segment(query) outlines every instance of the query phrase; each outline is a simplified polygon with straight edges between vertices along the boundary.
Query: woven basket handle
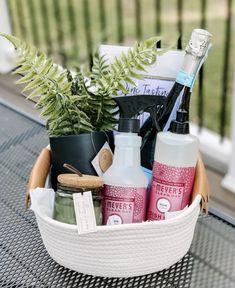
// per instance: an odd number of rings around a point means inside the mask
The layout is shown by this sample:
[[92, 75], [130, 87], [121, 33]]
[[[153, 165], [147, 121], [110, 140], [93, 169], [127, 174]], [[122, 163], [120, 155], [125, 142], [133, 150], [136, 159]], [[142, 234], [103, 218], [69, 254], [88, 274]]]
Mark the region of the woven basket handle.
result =
[[201, 194], [202, 199], [201, 204], [201, 208], [202, 212], [208, 213], [208, 209], [209, 191], [209, 185], [205, 167], [200, 154], [199, 154], [196, 167], [196, 171], [194, 185], [192, 193], [191, 201], [193, 201], [199, 193], [200, 196]]
[[51, 153], [49, 149], [45, 148], [41, 151], [41, 152], [36, 161], [32, 169], [29, 179], [27, 187], [26, 204], [26, 208], [28, 208], [30, 200], [30, 191], [38, 187], [41, 188], [45, 187], [45, 183], [50, 169], [51, 163]]

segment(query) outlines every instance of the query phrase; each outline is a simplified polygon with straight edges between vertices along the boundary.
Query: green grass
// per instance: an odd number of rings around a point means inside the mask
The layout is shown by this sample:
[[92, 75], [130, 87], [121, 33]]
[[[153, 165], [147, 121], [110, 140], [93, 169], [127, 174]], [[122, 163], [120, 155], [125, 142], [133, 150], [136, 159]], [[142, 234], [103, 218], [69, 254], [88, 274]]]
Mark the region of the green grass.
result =
[[[205, 65], [204, 82], [204, 97], [205, 101], [204, 114], [204, 126], [216, 132], [219, 132], [220, 109], [221, 105], [224, 56], [225, 34], [226, 0], [207, 0], [206, 27], [213, 35], [213, 45]], [[57, 62], [61, 62], [60, 53], [61, 48], [68, 57], [69, 65], [77, 65], [86, 61], [87, 57], [87, 51], [85, 29], [85, 23], [82, 0], [56, 0], [61, 10], [61, 26], [56, 21], [56, 20], [53, 0], [46, 0], [45, 2], [49, 16], [48, 25], [52, 45], [51, 51]], [[33, 35], [35, 34], [30, 8], [28, 4], [31, 1], [35, 11], [35, 21], [37, 28], [39, 39], [38, 48], [44, 51], [48, 51], [45, 29], [43, 29], [44, 13], [41, 8], [41, 2], [42, 0], [8, 0], [12, 17], [13, 26], [15, 34], [32, 43], [34, 39]], [[165, 0], [160, 2], [162, 3], [162, 25], [163, 45], [167, 45], [176, 42], [177, 28], [177, 0]], [[200, 19], [201, 15], [200, 10], [201, 0], [189, 1], [184, 1], [183, 14], [183, 46], [185, 47], [193, 28], [200, 27]], [[135, 0], [122, 0], [123, 7], [124, 45], [132, 45], [136, 39], [135, 28]], [[141, 0], [142, 16], [142, 29], [143, 39], [147, 38], [156, 34], [155, 21], [155, 0]], [[105, 3], [107, 31], [107, 43], [113, 44], [117, 44], [118, 23], [116, 9], [116, 0], [106, 0]], [[100, 26], [99, 13], [99, 0], [89, 0], [91, 33], [93, 50], [101, 43], [102, 33]], [[234, 23], [232, 23], [231, 32], [232, 33], [230, 62], [227, 68], [229, 72], [228, 87], [227, 117], [225, 127], [226, 135], [229, 135], [230, 126], [232, 83], [232, 78], [235, 55]], [[191, 120], [198, 123], [197, 111], [198, 95], [197, 82], [191, 100]], [[70, 19], [67, 2], [74, 6], [76, 30], [76, 37], [71, 37], [70, 26]], [[62, 48], [58, 42], [58, 34], [60, 28], [64, 36], [64, 44]], [[74, 44], [75, 42], [80, 50], [74, 51]], [[232, 11], [234, 16], [234, 5]]]

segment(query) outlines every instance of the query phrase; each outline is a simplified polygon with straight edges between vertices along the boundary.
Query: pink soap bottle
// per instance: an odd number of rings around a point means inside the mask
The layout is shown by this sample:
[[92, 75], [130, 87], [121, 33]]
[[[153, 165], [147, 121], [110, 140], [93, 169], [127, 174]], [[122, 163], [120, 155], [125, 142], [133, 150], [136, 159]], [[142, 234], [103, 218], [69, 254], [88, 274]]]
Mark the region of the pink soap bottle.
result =
[[178, 211], [184, 209], [189, 204], [194, 181], [195, 169], [199, 146], [198, 138], [189, 133], [188, 109], [190, 92], [188, 89], [183, 96], [181, 105], [177, 112], [176, 120], [172, 121], [168, 132], [158, 132], [155, 151], [151, 189], [150, 194], [150, 200], [147, 215], [147, 220], [164, 220], [166, 212]]

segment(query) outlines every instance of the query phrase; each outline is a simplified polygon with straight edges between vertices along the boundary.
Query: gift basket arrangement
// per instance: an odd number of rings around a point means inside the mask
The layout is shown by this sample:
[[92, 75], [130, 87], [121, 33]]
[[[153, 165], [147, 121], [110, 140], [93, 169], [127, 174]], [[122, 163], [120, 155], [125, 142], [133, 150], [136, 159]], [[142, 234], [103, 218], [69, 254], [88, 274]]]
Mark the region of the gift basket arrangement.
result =
[[[165, 51], [156, 49], [157, 38], [152, 38], [137, 44], [109, 62], [105, 56], [98, 53], [94, 56], [94, 64], [89, 74], [80, 69], [75, 72], [63, 69], [33, 47], [12, 36], [4, 35], [15, 47], [19, 57], [19, 66], [14, 72], [24, 74], [17, 82], [25, 85], [24, 91], [31, 91], [29, 98], [38, 97], [36, 106], [46, 119], [46, 126], [51, 144], [41, 152], [31, 172], [28, 188], [27, 202], [31, 201], [31, 208], [35, 214], [44, 245], [52, 258], [58, 263], [75, 271], [98, 276], [111, 277], [125, 277], [142, 275], [155, 272], [169, 267], [181, 259], [187, 252], [191, 244], [197, 219], [200, 211], [207, 211], [208, 195], [208, 184], [204, 166], [199, 153], [199, 143], [197, 138], [190, 134], [189, 119], [189, 105], [192, 88], [199, 70], [205, 60], [211, 44], [211, 34], [206, 30], [194, 29], [175, 80], [159, 79], [170, 87], [164, 94], [160, 88], [150, 89], [146, 81], [146, 70], [148, 66], [158, 65], [158, 60]], [[144, 114], [145, 119], [141, 125], [139, 116]], [[144, 83], [141, 90], [137, 83]]]

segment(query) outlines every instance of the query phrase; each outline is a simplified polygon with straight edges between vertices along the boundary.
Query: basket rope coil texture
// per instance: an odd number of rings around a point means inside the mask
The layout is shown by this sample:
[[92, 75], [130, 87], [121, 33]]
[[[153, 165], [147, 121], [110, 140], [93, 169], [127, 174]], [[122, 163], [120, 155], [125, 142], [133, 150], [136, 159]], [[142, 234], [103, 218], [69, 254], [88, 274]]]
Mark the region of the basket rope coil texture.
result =
[[181, 259], [188, 252], [193, 236], [194, 228], [198, 217], [199, 211], [200, 196], [198, 196], [188, 210], [183, 213], [176, 219], [166, 220], [164, 224], [160, 222], [129, 224], [123, 225], [119, 227], [115, 226], [111, 227], [99, 227], [97, 232], [79, 236], [76, 230], [76, 226], [60, 223], [51, 219], [44, 214], [36, 214], [39, 227], [44, 244], [52, 258], [57, 262], [64, 266], [77, 271], [88, 274], [106, 277], [128, 277], [142, 275], [155, 272], [169, 267]]
[[27, 179], [33, 164], [40, 150], [49, 143], [43, 127], [1, 104], [0, 105], [1, 134], [0, 141], [0, 179], [1, 183], [0, 206], [0, 287], [13, 288], [25, 287], [40, 288], [48, 287], [85, 288], [147, 288], [151, 287], [162, 288], [188, 288], [208, 287], [229, 288], [235, 287], [235, 249], [234, 245], [235, 233], [234, 227], [213, 216], [207, 216], [199, 217], [191, 248], [187, 254], [178, 262], [168, 269], [139, 277], [119, 278], [96, 277], [83, 274], [64, 268], [50, 258], [42, 242], [35, 218], [32, 211], [25, 211], [25, 188]]

